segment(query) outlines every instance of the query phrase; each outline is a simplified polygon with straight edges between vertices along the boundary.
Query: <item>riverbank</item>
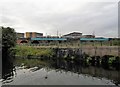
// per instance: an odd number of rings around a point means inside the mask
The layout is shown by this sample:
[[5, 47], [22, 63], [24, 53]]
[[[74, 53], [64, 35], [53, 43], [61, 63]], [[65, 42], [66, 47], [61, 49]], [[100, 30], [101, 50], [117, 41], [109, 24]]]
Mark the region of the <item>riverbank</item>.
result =
[[15, 56], [17, 57], [18, 55], [18, 57], [29, 58], [32, 56], [35, 56], [38, 57], [36, 56], [40, 57], [45, 56], [46, 57], [50, 57], [54, 54], [53, 50], [49, 48], [47, 49], [43, 48], [39, 49], [34, 47], [24, 46], [17, 46], [14, 48], [16, 52]]
[[[115, 56], [111, 55], [112, 54], [102, 56], [94, 55], [93, 56], [89, 55], [84, 52], [83, 51], [83, 47], [82, 49], [74, 48], [42, 48], [34, 46], [20, 46], [13, 49], [17, 50], [16, 51], [15, 59], [14, 64], [15, 67], [20, 67], [18, 66], [25, 68], [23, 69], [35, 68], [31, 70], [37, 72], [40, 70], [45, 67], [46, 68], [50, 70], [61, 71], [59, 72], [64, 71], [64, 73], [69, 72], [71, 72], [79, 75], [83, 74], [88, 75], [88, 74], [92, 77], [96, 77], [101, 79], [102, 78], [106, 78], [110, 79], [113, 83], [117, 85], [120, 84], [119, 80], [120, 78], [118, 73], [120, 73], [120, 58], [119, 56]], [[43, 80], [47, 80], [45, 79], [48, 78], [54, 79], [53, 81], [55, 81], [59, 82], [59, 80], [57, 80], [53, 78], [57, 75], [54, 73], [55, 76], [53, 77], [51, 77], [51, 75], [49, 75], [49, 78], [47, 73], [43, 78]], [[38, 79], [39, 75], [33, 74], [32, 75], [36, 75], [34, 78], [34, 79]], [[18, 85], [19, 84], [24, 84], [24, 81], [21, 83], [21, 80], [18, 80]], [[31, 85], [31, 81], [33, 81], [36, 85], [35, 81], [37, 80], [31, 80], [30, 81], [29, 85], [30, 83]], [[30, 72], [26, 74], [30, 74], [29, 78], [32, 78], [30, 73], [32, 72]], [[90, 47], [86, 47], [86, 49], [90, 49]], [[28, 78], [27, 82], [28, 81], [26, 84], [28, 84], [29, 80]], [[47, 84], [49, 84], [49, 82], [44, 83]], [[67, 84], [66, 81], [65, 79], [65, 84]], [[17, 84], [16, 82], [13, 84]], [[79, 84], [77, 83], [75, 82], [75, 84]], [[95, 84], [94, 82], [91, 84]], [[16, 71], [15, 69], [12, 70]], [[103, 74], [104, 72], [104, 76]], [[12, 75], [14, 75], [13, 73]], [[10, 83], [12, 83], [11, 81]], [[38, 82], [37, 84], [39, 84]], [[41, 82], [40, 84], [42, 84]], [[61, 82], [60, 84], [62, 84]], [[72, 84], [74, 84], [73, 82]], [[25, 72], [24, 73], [25, 75]], [[19, 82], [20, 81], [20, 83]]]
[[[16, 47], [16, 58], [20, 59], [24, 59], [21, 61], [23, 62], [29, 66], [33, 64], [34, 67], [37, 64], [41, 64], [39, 63], [43, 64], [43, 62], [50, 61], [55, 61], [57, 62], [59, 60], [64, 61], [62, 60], [68, 61], [72, 61], [77, 63], [77, 65], [84, 66], [92, 66], [90, 65], [94, 66], [103, 67], [107, 69], [111, 69], [120, 70], [119, 66], [120, 64], [120, 57], [116, 55], [112, 55], [111, 53], [109, 54], [106, 53], [107, 52], [108, 52], [109, 49], [105, 47], [101, 49], [101, 48], [96, 47], [98, 48], [87, 47], [79, 49], [73, 48], [42, 48], [34, 47], [28, 46], [30, 47], [24, 46], [20, 46]], [[97, 55], [100, 54], [101, 54], [101, 52], [102, 52], [106, 54], [102, 55]], [[37, 61], [36, 58], [37, 60], [38, 58], [39, 62], [36, 62], [35, 65], [34, 64], [35, 61]], [[29, 59], [32, 61], [28, 62], [27, 62], [27, 59]], [[114, 48], [114, 47], [112, 48], [116, 50], [118, 48]], [[102, 49], [106, 49], [106, 50], [106, 52], [103, 51], [105, 50]], [[94, 55], [91, 55], [93, 51]], [[31, 60], [33, 59], [35, 59], [35, 60]], [[113, 51], [112, 49], [111, 51]]]
[[[53, 51], [53, 50], [50, 49], [57, 49], [55, 48], [64, 49], [74, 49], [72, 50], [76, 49], [80, 49], [83, 53], [84, 52], [89, 55], [92, 56], [96, 55], [97, 56], [111, 55], [114, 56], [120, 56], [119, 53], [120, 55], [120, 49], [119, 51], [120, 46], [102, 46], [98, 45], [100, 46], [85, 45], [81, 46], [82, 45], [74, 45], [76, 46], [72, 45], [74, 46], [68, 45], [64, 46], [60, 45], [52, 46], [53, 45], [48, 46], [50, 45], [46, 46], [42, 46], [36, 45], [31, 46], [27, 45], [17, 45], [15, 49], [22, 49], [20, 48], [24, 49], [23, 48], [27, 50], [28, 47], [30, 51], [30, 52], [26, 54], [35, 55], [36, 53], [36, 55], [40, 54], [41, 55], [40, 53], [42, 52], [39, 52], [41, 49], [47, 49], [49, 52], [50, 50]], [[40, 50], [36, 50], [36, 48], [39, 49], [40, 49]], [[47, 53], [46, 51], [45, 53]]]

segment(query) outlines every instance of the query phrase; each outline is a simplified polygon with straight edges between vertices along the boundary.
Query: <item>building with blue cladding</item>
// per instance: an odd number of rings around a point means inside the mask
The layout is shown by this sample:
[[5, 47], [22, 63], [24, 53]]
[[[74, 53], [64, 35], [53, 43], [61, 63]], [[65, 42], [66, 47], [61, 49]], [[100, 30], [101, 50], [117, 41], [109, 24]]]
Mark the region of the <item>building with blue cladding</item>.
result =
[[109, 38], [80, 38], [80, 41], [109, 41]]
[[35, 41], [33, 40], [41, 41], [45, 41], [43, 40], [50, 41], [64, 41], [68, 39], [65, 38], [31, 38], [31, 40]]
[[[31, 41], [37, 40], [38, 41], [64, 41], [68, 39], [65, 38], [31, 38]], [[80, 41], [109, 41], [109, 38], [80, 38]]]

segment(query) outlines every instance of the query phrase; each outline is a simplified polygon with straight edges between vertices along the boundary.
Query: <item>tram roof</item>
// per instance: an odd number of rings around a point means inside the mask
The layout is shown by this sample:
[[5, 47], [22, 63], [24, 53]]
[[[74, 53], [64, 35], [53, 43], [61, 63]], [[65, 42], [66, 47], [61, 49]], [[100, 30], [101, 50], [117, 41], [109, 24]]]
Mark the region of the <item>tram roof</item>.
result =
[[80, 41], [108, 41], [110, 39], [108, 38], [80, 38]]
[[63, 41], [64, 40], [68, 40], [65, 38], [31, 38], [31, 40], [56, 40], [54, 41], [58, 40]]

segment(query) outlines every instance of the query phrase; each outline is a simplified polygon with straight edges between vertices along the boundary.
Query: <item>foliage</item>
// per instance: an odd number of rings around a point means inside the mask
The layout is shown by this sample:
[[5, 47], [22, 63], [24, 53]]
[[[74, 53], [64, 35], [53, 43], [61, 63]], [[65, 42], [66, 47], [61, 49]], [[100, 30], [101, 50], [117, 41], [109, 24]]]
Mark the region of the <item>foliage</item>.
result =
[[15, 46], [16, 42], [16, 34], [13, 28], [8, 27], [6, 28], [2, 27], [2, 47], [10, 48]]
[[1, 26], [2, 34], [2, 78], [6, 78], [6, 75], [10, 74], [12, 72], [13, 66], [14, 54], [15, 54], [13, 49], [11, 49], [15, 46], [16, 42], [16, 34], [13, 28], [7, 27], [8, 28], [2, 27]]
[[112, 41], [113, 45], [118, 46], [120, 46], [120, 40], [114, 40]]
[[15, 47], [16, 51], [16, 56], [20, 56], [25, 57], [29, 55], [36, 56], [44, 56], [48, 57], [52, 56], [54, 52], [53, 51], [53, 50], [48, 48], [44, 49], [39, 49], [34, 47], [24, 46], [17, 46]]

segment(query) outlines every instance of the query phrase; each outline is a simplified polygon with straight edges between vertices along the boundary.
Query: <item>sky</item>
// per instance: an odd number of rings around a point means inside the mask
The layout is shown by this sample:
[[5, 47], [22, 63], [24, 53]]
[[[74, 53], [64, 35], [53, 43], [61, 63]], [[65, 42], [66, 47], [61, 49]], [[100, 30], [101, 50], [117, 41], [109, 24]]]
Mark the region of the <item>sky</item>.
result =
[[120, 0], [1, 0], [0, 3], [0, 26], [9, 27], [14, 28], [16, 32], [39, 32], [44, 34], [45, 35], [57, 35], [57, 30], [58, 32], [58, 34], [61, 35], [67, 34], [73, 32], [81, 32], [84, 34], [82, 35], [91, 34], [95, 34], [95, 36], [102, 37], [118, 37], [118, 1]]

